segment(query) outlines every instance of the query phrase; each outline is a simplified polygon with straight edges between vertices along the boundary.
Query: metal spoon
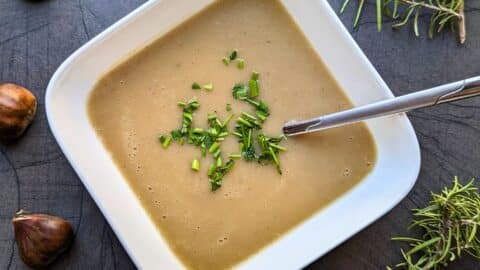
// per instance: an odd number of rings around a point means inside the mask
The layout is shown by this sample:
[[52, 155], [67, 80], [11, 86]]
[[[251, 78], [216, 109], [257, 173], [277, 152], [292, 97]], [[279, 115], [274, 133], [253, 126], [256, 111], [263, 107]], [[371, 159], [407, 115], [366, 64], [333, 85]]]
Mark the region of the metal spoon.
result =
[[405, 95], [351, 109], [301, 121], [293, 120], [286, 123], [283, 127], [283, 131], [285, 135], [290, 136], [313, 132], [357, 122], [369, 119], [408, 111], [453, 101], [472, 97], [480, 94], [480, 76], [475, 77], [451, 83]]

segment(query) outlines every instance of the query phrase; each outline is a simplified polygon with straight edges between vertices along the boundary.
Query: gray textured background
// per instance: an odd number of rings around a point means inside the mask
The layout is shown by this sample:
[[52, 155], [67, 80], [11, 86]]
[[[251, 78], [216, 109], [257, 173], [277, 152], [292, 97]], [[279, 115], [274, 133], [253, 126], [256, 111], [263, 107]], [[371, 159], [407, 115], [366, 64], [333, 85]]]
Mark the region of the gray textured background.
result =
[[[25, 137], [14, 143], [0, 145], [0, 269], [26, 269], [19, 257], [14, 241], [10, 219], [19, 207], [35, 212], [45, 212], [65, 217], [73, 223], [77, 232], [76, 242], [68, 253], [53, 265], [52, 269], [134, 269], [133, 265], [101, 214], [62, 154], [51, 134], [46, 121], [44, 103], [45, 88], [52, 74], [65, 58], [91, 38], [145, 1], [141, 0], [58, 0], [33, 1], [18, 0], [0, 0], [0, 81], [9, 81], [23, 85], [32, 90], [39, 99], [39, 110], [35, 121]], [[422, 206], [429, 200], [429, 190], [437, 191], [450, 183], [453, 176], [457, 175], [464, 179], [478, 176], [480, 171], [479, 135], [480, 131], [480, 97], [415, 112], [409, 114], [421, 143], [422, 155], [422, 169], [416, 186], [406, 199], [387, 215], [311, 265], [308, 269], [385, 269], [385, 265], [397, 262], [401, 259], [398, 245], [388, 240], [391, 236], [404, 234], [411, 217], [409, 209]], [[357, 29], [352, 29], [351, 24], [354, 12], [354, 5], [341, 18], [361, 47], [396, 95], [480, 74], [480, 1], [467, 0], [468, 28], [468, 40], [464, 46], [457, 44], [456, 36], [447, 32], [438, 36], [433, 40], [428, 40], [423, 32], [421, 38], [414, 38], [410, 28], [395, 32], [387, 26], [381, 34], [377, 33], [374, 18], [374, 5], [367, 1], [366, 14]], [[451, 265], [448, 269], [480, 269], [479, 262], [465, 257], [461, 262]], [[338, 10], [342, 0], [329, 0], [334, 9]]]

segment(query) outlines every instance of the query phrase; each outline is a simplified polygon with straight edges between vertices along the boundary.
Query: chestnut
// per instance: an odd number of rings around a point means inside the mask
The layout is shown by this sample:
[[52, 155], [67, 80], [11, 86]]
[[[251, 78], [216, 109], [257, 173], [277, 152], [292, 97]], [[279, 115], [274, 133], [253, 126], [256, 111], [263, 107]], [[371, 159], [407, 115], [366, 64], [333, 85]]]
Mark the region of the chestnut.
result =
[[21, 210], [14, 216], [12, 221], [14, 229], [16, 241], [20, 256], [26, 264], [35, 269], [43, 269], [55, 260], [61, 254], [68, 249], [72, 242], [74, 237], [74, 230], [70, 223], [63, 219], [58, 217], [44, 214], [31, 214]]
[[37, 105], [37, 101], [34, 95], [30, 91], [23, 87], [12, 83], [4, 83], [0, 85], [0, 139], [5, 140], [15, 139], [22, 135], [33, 119], [36, 113]]

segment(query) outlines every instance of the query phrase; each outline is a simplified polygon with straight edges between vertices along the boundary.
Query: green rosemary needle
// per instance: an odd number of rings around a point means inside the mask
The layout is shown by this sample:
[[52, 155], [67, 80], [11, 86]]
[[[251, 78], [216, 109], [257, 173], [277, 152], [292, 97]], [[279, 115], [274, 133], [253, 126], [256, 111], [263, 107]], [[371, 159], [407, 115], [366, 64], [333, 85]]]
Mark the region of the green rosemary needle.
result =
[[[464, 5], [465, 0], [380, 0], [376, 0], [376, 14], [378, 31], [382, 30], [382, 18], [386, 16], [396, 21], [392, 28], [400, 28], [412, 22], [413, 26], [413, 30], [416, 36], [420, 36], [419, 25], [419, 18], [421, 13], [425, 11], [429, 11], [430, 20], [428, 28], [428, 35], [431, 39], [435, 32], [441, 32], [444, 28], [449, 28], [453, 30], [457, 27], [460, 43], [463, 44], [466, 39], [466, 31]], [[356, 14], [354, 20], [354, 27], [358, 26], [364, 8], [365, 0], [357, 0], [358, 4]], [[344, 0], [344, 1], [339, 13], [343, 13], [352, 0]]]
[[[413, 210], [415, 219], [412, 223], [409, 229], [416, 228], [421, 229], [424, 233], [421, 239], [406, 237], [395, 237], [391, 240], [409, 243], [410, 249], [406, 251], [400, 250], [405, 261], [395, 265], [398, 269], [419, 270], [438, 269], [459, 258], [466, 253], [480, 260], [480, 234], [478, 228], [480, 224], [480, 195], [477, 188], [474, 185], [473, 179], [465, 185], [460, 184], [456, 176], [451, 189], [446, 188], [439, 194], [432, 193], [432, 200], [425, 208]], [[386, 269], [392, 269], [390, 266]]]

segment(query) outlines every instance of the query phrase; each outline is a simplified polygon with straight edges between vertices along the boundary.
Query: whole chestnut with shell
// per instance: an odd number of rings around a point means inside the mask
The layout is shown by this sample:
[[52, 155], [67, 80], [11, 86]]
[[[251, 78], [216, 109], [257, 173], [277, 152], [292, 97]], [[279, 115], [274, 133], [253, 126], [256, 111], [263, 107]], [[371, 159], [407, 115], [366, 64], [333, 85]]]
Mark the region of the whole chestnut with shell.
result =
[[27, 89], [18, 85], [10, 83], [0, 83], [0, 139], [5, 140], [15, 139], [21, 136], [32, 121], [36, 113], [37, 105], [37, 101], [34, 95]]

